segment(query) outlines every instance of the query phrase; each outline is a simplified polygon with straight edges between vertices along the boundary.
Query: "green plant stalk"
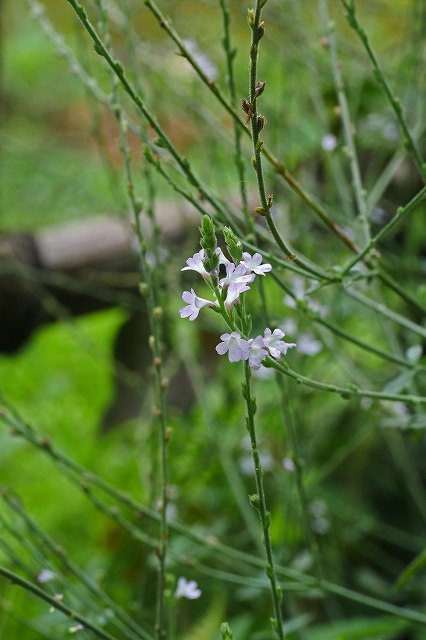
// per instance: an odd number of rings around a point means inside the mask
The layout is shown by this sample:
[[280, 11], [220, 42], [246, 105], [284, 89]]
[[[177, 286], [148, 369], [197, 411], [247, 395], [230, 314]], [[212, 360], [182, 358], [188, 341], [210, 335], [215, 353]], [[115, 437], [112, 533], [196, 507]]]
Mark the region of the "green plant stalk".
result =
[[[119, 515], [117, 509], [108, 507], [108, 512], [102, 503], [95, 501], [88, 485], [92, 484], [137, 514], [145, 516], [158, 523], [160, 517], [158, 513], [142, 504], [126, 493], [117, 489], [101, 478], [86, 469], [68, 457], [56, 450], [51, 443], [44, 438], [39, 436], [32, 428], [21, 419], [13, 408], [9, 406], [8, 411], [12, 412], [13, 418], [3, 409], [0, 413], [0, 421], [9, 426], [14, 434], [22, 436], [27, 441], [53, 460], [67, 477], [73, 481], [76, 487], [80, 489], [93, 504], [126, 529], [135, 539], [142, 540], [154, 548], [158, 542], [138, 529]], [[325, 580], [319, 585], [317, 579], [293, 569], [277, 565], [276, 570], [278, 575], [298, 581], [308, 589], [318, 588], [321, 592], [334, 594], [346, 600], [359, 603], [365, 607], [391, 614], [401, 619], [426, 625], [426, 614], [410, 609], [391, 604], [379, 599], [360, 593]], [[264, 568], [264, 561], [250, 554], [224, 544], [216, 537], [202, 535], [177, 522], [171, 522], [169, 527], [178, 533], [207, 548], [218, 553], [220, 557], [228, 557], [232, 563], [241, 562], [258, 569]], [[5, 404], [5, 400], [1, 395], [0, 400]]]
[[[10, 497], [4, 489], [0, 488], [0, 492], [1, 496], [6, 503], [21, 519], [25, 524], [31, 533], [35, 535], [41, 542], [43, 548], [48, 550], [62, 563], [64, 567], [74, 575], [95, 597], [99, 599], [103, 606], [107, 605], [119, 620], [125, 625], [124, 630], [121, 624], [121, 630], [133, 638], [142, 638], [145, 640], [150, 640], [151, 636], [143, 629], [129, 616], [93, 581], [69, 558], [62, 547], [57, 544], [50, 536], [38, 527], [36, 523], [32, 520], [20, 505], [18, 499]], [[25, 541], [21, 540], [21, 544]]]
[[[111, 107], [117, 121], [119, 130], [120, 149], [123, 157], [127, 182], [127, 191], [133, 214], [133, 226], [139, 245], [141, 274], [146, 284], [145, 290], [151, 334], [150, 345], [153, 355], [155, 392], [157, 405], [154, 409], [154, 414], [159, 426], [160, 462], [160, 490], [161, 498], [159, 502], [160, 522], [160, 533], [157, 551], [158, 563], [157, 597], [156, 604], [156, 640], [163, 640], [167, 637], [166, 604], [166, 564], [168, 535], [167, 518], [166, 514], [168, 499], [168, 442], [169, 438], [166, 434], [165, 401], [165, 388], [161, 347], [161, 326], [162, 308], [158, 307], [156, 298], [157, 284], [154, 271], [148, 263], [146, 244], [142, 231], [140, 218], [142, 206], [135, 193], [131, 158], [127, 141], [128, 127], [127, 121], [122, 111], [117, 92], [115, 70], [110, 65], [111, 97]], [[101, 15], [101, 26], [108, 51], [112, 51], [106, 11], [101, 0], [95, 0]], [[151, 200], [148, 214], [153, 226], [153, 244], [157, 247], [159, 239], [159, 230], [153, 214], [153, 205]]]
[[159, 563], [158, 570], [156, 620], [156, 639], [165, 640], [167, 633], [166, 608], [166, 562], [168, 538], [168, 530], [166, 513], [168, 501], [168, 446], [169, 438], [166, 427], [166, 418], [165, 395], [166, 384], [164, 375], [161, 348], [161, 328], [162, 308], [157, 306], [156, 289], [152, 271], [146, 257], [146, 246], [141, 227], [140, 216], [140, 204], [135, 196], [131, 163], [127, 142], [125, 123], [121, 116], [121, 111], [117, 110], [120, 128], [120, 141], [125, 163], [129, 197], [132, 207], [134, 222], [134, 226], [140, 249], [142, 275], [146, 283], [145, 295], [147, 302], [151, 332], [150, 344], [153, 354], [155, 390], [157, 405], [154, 410], [154, 415], [158, 421], [159, 429], [160, 455], [160, 489], [161, 499], [159, 503], [160, 521], [160, 534], [157, 554]]
[[267, 509], [265, 493], [263, 482], [263, 470], [261, 464], [258, 450], [254, 418], [256, 410], [256, 402], [251, 393], [251, 370], [246, 360], [244, 363], [244, 381], [242, 385], [243, 396], [246, 403], [246, 425], [250, 438], [255, 476], [256, 488], [256, 496], [251, 496], [251, 503], [257, 509], [262, 528], [263, 536], [263, 542], [267, 558], [266, 573], [270, 583], [274, 615], [274, 617], [271, 622], [275, 632], [280, 640], [284, 639], [284, 633], [281, 606], [282, 594], [275, 573], [271, 539], [269, 530], [270, 528], [270, 513]]
[[0, 566], [0, 576], [2, 576], [13, 584], [22, 588], [33, 595], [49, 604], [50, 606], [66, 615], [71, 621], [80, 623], [87, 629], [92, 631], [97, 636], [106, 640], [118, 640], [117, 638], [111, 635], [93, 623], [88, 619], [80, 615], [71, 609], [62, 602], [56, 599], [40, 589], [35, 585], [22, 578], [13, 572], [4, 567]]
[[407, 124], [400, 101], [394, 94], [388, 82], [383, 70], [371, 45], [368, 37], [365, 31], [359, 22], [357, 17], [355, 4], [354, 0], [341, 0], [342, 4], [346, 10], [346, 17], [348, 22], [351, 27], [357, 34], [363, 44], [369, 59], [372, 64], [374, 76], [383, 89], [396, 116], [403, 134], [405, 146], [411, 154], [416, 165], [420, 175], [425, 182], [426, 178], [426, 165]]
[[358, 254], [346, 265], [341, 273], [342, 277], [343, 277], [352, 269], [355, 264], [364, 259], [369, 252], [376, 247], [377, 243], [385, 236], [410, 213], [415, 209], [418, 204], [426, 198], [426, 185], [405, 205], [398, 208], [395, 214], [387, 224], [383, 226], [380, 230]]
[[291, 450], [291, 459], [293, 460], [295, 468], [296, 486], [300, 504], [305, 540], [315, 563], [316, 573], [319, 580], [322, 580], [322, 565], [318, 546], [312, 532], [309, 510], [304, 477], [305, 463], [300, 453], [300, 449], [296, 429], [294, 428], [293, 419], [290, 410], [288, 394], [285, 389], [282, 377], [276, 374], [276, 380], [281, 398], [282, 411], [286, 431]]
[[371, 309], [386, 318], [422, 337], [426, 339], [426, 329], [420, 325], [409, 320], [403, 316], [389, 309], [385, 304], [375, 301], [352, 288], [345, 288], [344, 290], [346, 294], [355, 299], [366, 307]]
[[[242, 130], [234, 117], [233, 119], [235, 154], [235, 163], [238, 175], [242, 208], [247, 231], [254, 233], [254, 222], [250, 215], [246, 187], [245, 165], [242, 152], [241, 138], [242, 134]], [[219, 0], [221, 9], [224, 35], [222, 42], [226, 55], [229, 93], [232, 106], [235, 111], [237, 110], [237, 99], [233, 60], [236, 54], [236, 49], [232, 49], [230, 25], [230, 17], [229, 8], [227, 0]]]
[[299, 384], [319, 390], [340, 394], [344, 400], [352, 397], [356, 397], [360, 398], [365, 397], [380, 400], [388, 400], [396, 402], [404, 402], [416, 404], [426, 404], [426, 396], [421, 396], [409, 394], [396, 394], [359, 388], [355, 385], [349, 385], [346, 387], [325, 383], [312, 379], [297, 372], [291, 369], [288, 365], [268, 357], [263, 363], [267, 366], [273, 368], [287, 376], [294, 379]]
[[320, 0], [320, 6], [328, 40], [330, 59], [336, 91], [340, 108], [346, 145], [348, 152], [355, 198], [359, 219], [361, 223], [364, 235], [364, 240], [367, 244], [371, 238], [368, 216], [365, 191], [363, 186], [356, 148], [354, 140], [354, 126], [351, 118], [344, 85], [343, 77], [337, 55], [337, 49], [333, 31], [333, 26], [330, 22], [328, 11], [328, 0]]
[[[238, 114], [230, 103], [225, 97], [218, 86], [208, 78], [186, 47], [184, 43], [160, 10], [153, 0], [144, 0], [145, 4], [156, 18], [160, 25], [168, 34], [178, 47], [182, 54], [189, 62], [197, 74], [203, 82], [215, 96], [240, 128], [244, 131], [246, 135], [251, 136], [249, 129], [245, 127]], [[323, 207], [309, 195], [285, 167], [281, 161], [276, 158], [268, 148], [264, 145], [262, 148], [262, 153], [272, 165], [276, 173], [282, 177], [289, 186], [322, 221], [352, 252], [356, 253], [357, 249], [355, 244], [342, 228], [333, 222]]]

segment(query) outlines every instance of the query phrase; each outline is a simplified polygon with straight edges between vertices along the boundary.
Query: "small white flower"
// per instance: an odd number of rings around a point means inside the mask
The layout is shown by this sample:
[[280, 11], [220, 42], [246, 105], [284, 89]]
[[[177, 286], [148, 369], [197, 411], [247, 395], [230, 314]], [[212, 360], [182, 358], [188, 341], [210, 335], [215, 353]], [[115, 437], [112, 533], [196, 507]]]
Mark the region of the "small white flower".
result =
[[269, 351], [271, 355], [276, 358], [280, 358], [281, 354], [286, 355], [288, 349], [296, 346], [296, 343], [286, 343], [280, 339], [285, 336], [284, 332], [279, 329], [275, 329], [272, 333], [269, 328], [266, 328], [264, 332], [264, 345]]
[[182, 598], [186, 598], [190, 600], [198, 599], [202, 595], [202, 591], [198, 587], [197, 581], [191, 580], [187, 581], [185, 577], [179, 577], [175, 594], [176, 599]]
[[244, 265], [248, 272], [252, 272], [258, 275], [264, 275], [272, 270], [272, 266], [268, 263], [263, 265], [261, 263], [263, 259], [260, 253], [256, 253], [252, 256], [247, 252], [243, 252], [243, 259], [240, 264]]
[[[241, 457], [239, 461], [240, 470], [245, 476], [254, 475], [253, 459], [251, 455], [248, 454]], [[260, 461], [263, 471], [266, 472], [272, 470], [273, 466], [273, 459], [269, 452], [264, 452], [260, 451], [259, 454]]]
[[285, 457], [282, 462], [282, 465], [285, 470], [290, 473], [292, 473], [294, 472], [296, 468], [293, 460], [289, 457]]
[[52, 571], [48, 569], [42, 569], [37, 576], [37, 580], [40, 584], [44, 584], [56, 578], [56, 574]]
[[230, 262], [226, 265], [226, 277], [220, 280], [220, 284], [225, 291], [231, 284], [250, 283], [254, 280], [255, 276], [254, 274], [247, 273], [247, 269], [243, 263], [237, 266]]
[[250, 367], [254, 369], [259, 369], [261, 366], [261, 362], [267, 357], [268, 353], [264, 346], [264, 340], [262, 336], [258, 336], [254, 339], [249, 340], [248, 357]]
[[321, 143], [322, 149], [327, 152], [331, 152], [332, 151], [336, 148], [337, 144], [337, 138], [332, 134], [327, 134], [323, 136]]
[[219, 355], [223, 355], [228, 351], [228, 358], [230, 362], [235, 362], [247, 359], [248, 341], [244, 339], [236, 332], [232, 332], [231, 334], [227, 333], [220, 336], [222, 342], [216, 346], [216, 350]]
[[182, 296], [182, 300], [187, 303], [188, 306], [184, 307], [179, 310], [180, 317], [183, 318], [189, 317], [189, 320], [192, 321], [196, 319], [198, 315], [201, 308], [205, 306], [213, 307], [215, 303], [205, 299], [198, 297], [193, 289], [191, 289], [191, 292], [187, 291], [183, 292]]
[[84, 629], [84, 627], [81, 623], [77, 623], [77, 624], [69, 628], [69, 632], [72, 633], [72, 634]]
[[298, 341], [297, 346], [299, 352], [305, 355], [311, 356], [315, 356], [322, 350], [323, 346], [321, 342], [309, 334], [303, 334], [298, 337]]
[[232, 264], [231, 262], [225, 255], [220, 247], [217, 247], [215, 251], [216, 255], [220, 256], [219, 257], [219, 263], [220, 265], [224, 265], [225, 267], [230, 264]]
[[190, 258], [188, 258], [186, 262], [187, 266], [181, 269], [181, 271], [190, 270], [196, 271], [202, 275], [204, 279], [209, 279], [210, 275], [205, 268], [204, 264], [205, 256], [205, 252], [202, 248], [198, 253], [196, 253]]
[[234, 303], [239, 300], [239, 295], [251, 289], [245, 282], [233, 282], [229, 287], [227, 292], [227, 296], [225, 302], [226, 308], [231, 308]]
[[205, 53], [200, 50], [197, 44], [193, 41], [189, 39], [185, 39], [183, 42], [189, 52], [192, 56], [203, 72], [210, 80], [214, 80], [218, 74], [218, 70], [214, 63], [209, 59]]

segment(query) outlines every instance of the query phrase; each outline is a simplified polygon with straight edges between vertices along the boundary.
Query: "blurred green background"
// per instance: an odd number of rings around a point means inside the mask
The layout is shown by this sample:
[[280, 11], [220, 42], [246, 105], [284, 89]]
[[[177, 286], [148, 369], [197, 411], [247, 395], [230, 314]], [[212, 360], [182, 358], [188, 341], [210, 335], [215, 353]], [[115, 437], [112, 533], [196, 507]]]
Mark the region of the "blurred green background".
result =
[[[382, 600], [425, 607], [424, 570], [413, 577], [402, 591], [394, 590], [395, 579], [424, 547], [426, 507], [423, 430], [406, 429], [407, 408], [377, 403], [373, 405], [304, 391], [284, 382], [306, 465], [306, 483], [312, 530], [323, 557], [327, 578]], [[1, 5], [1, 233], [30, 232], [52, 225], [102, 214], [125, 216], [128, 211], [116, 126], [111, 113], [92, 99], [23, 2], [4, 0]], [[102, 435], [100, 425], [117, 383], [114, 355], [117, 334], [130, 312], [116, 305], [98, 312], [44, 326], [14, 355], [0, 357], [0, 390], [31, 424], [72, 458], [151, 507], [155, 507], [156, 456], [153, 452], [149, 370], [142, 372], [138, 382], [147, 393], [141, 416]], [[254, 516], [244, 496], [253, 491], [253, 477], [248, 469], [239, 375], [227, 362], [219, 362], [215, 373], [206, 372], [205, 335], [222, 332], [215, 319], [201, 320], [202, 332], [176, 321], [182, 287], [178, 274], [199, 232], [195, 227], [185, 249], [171, 250], [162, 274], [170, 292], [166, 298], [172, 369], [186, 358], [203, 391], [186, 412], [172, 407], [168, 420], [173, 431], [170, 475], [174, 491], [172, 516], [200, 533], [218, 536], [230, 545], [255, 553], [259, 539], [249, 528]], [[265, 11], [266, 33], [259, 67], [268, 87], [261, 105], [269, 121], [264, 135], [269, 147], [319, 200], [326, 202], [336, 221], [345, 225], [351, 189], [337, 103], [317, 1], [270, 0]], [[62, 476], [48, 458], [3, 428], [0, 437], [1, 483], [20, 495], [29, 514], [63, 546], [80, 566], [138, 619], [148, 617], [154, 602], [155, 553], [150, 547], [136, 542], [114, 522], [100, 513]], [[135, 2], [105, 2], [112, 18], [115, 50], [171, 138], [207, 184], [225, 198], [239, 187], [232, 156], [232, 125], [144, 7]], [[218, 637], [219, 622], [228, 619], [238, 640], [268, 638], [269, 595], [250, 583], [234, 585], [207, 568], [232, 572], [228, 562], [192, 545], [183, 534], [172, 535], [171, 547], [194, 562], [171, 561], [170, 573], [195, 578], [204, 592], [200, 601], [181, 603], [178, 639], [207, 640]], [[426, 5], [420, 0], [358, 0], [359, 14], [414, 129], [424, 121]], [[340, 2], [332, 0], [330, 7], [357, 136], [365, 187], [370, 191], [394, 154], [402, 149], [393, 115], [372, 75], [364, 52], [345, 22]], [[275, 380], [257, 380], [258, 418], [273, 520], [272, 535], [279, 563], [311, 572], [304, 542], [294, 475], [285, 467], [289, 446], [277, 405]], [[285, 614], [300, 628], [287, 637], [311, 640], [347, 638], [426, 639], [425, 627], [410, 625], [338, 597], [294, 594], [290, 597]], [[346, 369], [366, 387], [392, 380], [398, 392], [398, 368], [350, 347], [343, 352], [336, 338], [311, 327], [308, 318], [285, 305], [280, 291], [272, 281], [266, 288], [270, 314], [279, 323], [293, 319], [299, 336], [320, 341], [323, 349], [311, 357], [292, 353], [292, 367], [316, 379], [328, 379]], [[160, 1], [179, 34], [203, 52], [217, 71], [216, 82], [226, 90], [226, 77], [219, 6], [214, 0]], [[67, 620], [2, 580], [0, 586], [0, 638], [7, 640], [69, 637]], [[267, 169], [266, 177], [293, 243], [317, 259], [341, 251], [289, 190]], [[44, 2], [49, 17], [75, 57], [108, 93], [108, 76], [65, 1]], [[390, 263], [398, 259], [405, 282], [414, 286], [424, 276], [423, 207], [416, 209], [406, 233], [392, 236], [386, 255]], [[317, 298], [346, 330], [378, 344], [386, 340], [381, 325], [330, 291]], [[402, 162], [374, 209], [373, 225], [415, 194], [419, 185], [409, 163]], [[245, 3], [231, 3], [238, 96], [246, 97], [248, 34]], [[41, 569], [3, 527], [0, 537], [31, 565], [34, 580]], [[146, 196], [140, 145], [136, 138], [131, 143], [142, 196]], [[177, 198], [169, 186], [153, 177], [157, 199], [163, 202]], [[130, 49], [122, 19], [130, 8], [136, 41]], [[25, 532], [2, 503], [0, 514]], [[324, 148], [326, 135], [332, 135], [336, 149]], [[0, 546], [3, 565], [11, 560], [6, 547]], [[261, 568], [249, 578], [264, 579]], [[418, 342], [403, 339], [406, 350]], [[252, 152], [244, 145], [249, 167]], [[250, 173], [248, 189], [255, 191]]]

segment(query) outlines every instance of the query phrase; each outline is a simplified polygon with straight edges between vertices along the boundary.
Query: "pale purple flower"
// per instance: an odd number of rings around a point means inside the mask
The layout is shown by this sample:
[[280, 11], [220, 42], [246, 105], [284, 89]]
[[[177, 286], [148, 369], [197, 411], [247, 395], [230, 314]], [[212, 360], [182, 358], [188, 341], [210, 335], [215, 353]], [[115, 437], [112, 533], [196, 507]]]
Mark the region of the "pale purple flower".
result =
[[191, 289], [191, 292], [185, 290], [182, 295], [182, 300], [187, 303], [188, 306], [184, 307], [179, 310], [180, 316], [181, 318], [185, 318], [189, 316], [189, 320], [191, 321], [196, 319], [198, 315], [201, 308], [205, 306], [214, 306], [215, 303], [205, 299], [198, 297], [195, 293], [193, 289]]
[[254, 279], [256, 275], [248, 273], [246, 267], [242, 263], [236, 267], [233, 263], [229, 262], [226, 266], [226, 277], [220, 280], [220, 284], [225, 291], [231, 284], [244, 283], [251, 283]]
[[56, 578], [56, 574], [52, 571], [48, 569], [42, 569], [37, 576], [37, 580], [40, 584], [44, 584]]
[[280, 358], [281, 354], [286, 355], [288, 349], [296, 346], [296, 343], [287, 343], [281, 340], [284, 336], [284, 332], [279, 329], [275, 329], [272, 333], [269, 328], [266, 328], [264, 332], [264, 342], [263, 346], [269, 350], [271, 356], [275, 358]]
[[272, 265], [268, 264], [261, 265], [263, 259], [260, 253], [256, 253], [252, 256], [247, 252], [243, 252], [243, 259], [240, 263], [245, 266], [245, 267], [248, 272], [252, 272], [258, 275], [264, 275], [272, 270]]
[[293, 473], [295, 470], [296, 469], [294, 461], [289, 457], [285, 457], [282, 462], [282, 465], [285, 470], [290, 473]]
[[250, 367], [254, 369], [259, 369], [263, 360], [268, 356], [268, 352], [264, 347], [264, 338], [261, 336], [257, 336], [256, 338], [248, 341], [248, 358]]
[[219, 355], [223, 355], [228, 351], [228, 358], [230, 362], [235, 362], [243, 360], [247, 360], [248, 341], [242, 338], [238, 332], [232, 332], [231, 334], [227, 333], [220, 336], [222, 342], [216, 346], [216, 350]]
[[249, 290], [251, 288], [244, 282], [235, 282], [230, 285], [228, 289], [226, 298], [225, 303], [226, 308], [231, 308], [234, 303], [239, 300], [239, 295]]
[[298, 338], [297, 348], [299, 352], [305, 355], [311, 356], [315, 356], [321, 351], [323, 347], [321, 342], [313, 337], [311, 334], [301, 334]]
[[202, 591], [198, 587], [197, 581], [192, 580], [188, 580], [184, 577], [179, 577], [175, 594], [175, 599], [184, 598], [191, 600], [198, 599], [202, 595]]
[[196, 253], [190, 258], [186, 262], [187, 266], [181, 269], [181, 271], [190, 270], [196, 271], [202, 275], [204, 279], [208, 279], [210, 276], [204, 265], [205, 255], [204, 249], [202, 249], [197, 253]]
[[220, 247], [217, 247], [215, 252], [219, 257], [219, 264], [226, 266], [233, 263], [227, 258]]
[[337, 139], [333, 134], [327, 133], [329, 134], [324, 135], [321, 142], [322, 149], [327, 152], [331, 152], [332, 151], [336, 148], [337, 144]]
[[183, 42], [187, 49], [203, 72], [208, 78], [211, 81], [215, 79], [218, 73], [218, 70], [216, 66], [208, 57], [205, 53], [200, 50], [196, 42], [186, 38]]
[[72, 633], [72, 634], [84, 629], [84, 627], [81, 623], [77, 623], [69, 628], [69, 632]]

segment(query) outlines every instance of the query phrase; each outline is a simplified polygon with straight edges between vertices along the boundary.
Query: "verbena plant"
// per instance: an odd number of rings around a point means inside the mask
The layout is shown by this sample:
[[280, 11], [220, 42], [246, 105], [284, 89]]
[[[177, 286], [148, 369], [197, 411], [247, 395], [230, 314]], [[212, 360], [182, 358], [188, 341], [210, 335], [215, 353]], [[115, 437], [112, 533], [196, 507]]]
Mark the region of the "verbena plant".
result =
[[[225, 0], [206, 4], [219, 20], [211, 53], [199, 51], [196, 3], [190, 3], [185, 19], [179, 18], [180, 4], [144, 0], [144, 12], [136, 2], [64, 0], [90, 47], [90, 65], [67, 44], [39, 0], [27, 0], [31, 12], [92, 98], [113, 116], [140, 263], [140, 285], [150, 329], [154, 447], [143, 455], [150, 483], [140, 500], [108, 480], [108, 468], [99, 476], [62, 451], [5, 396], [0, 421], [52, 462], [90, 503], [133, 541], [132, 558], [144, 556], [139, 571], [146, 576], [143, 599], [124, 591], [131, 601], [115, 596], [121, 576], [97, 578], [73, 560], [74, 538], [67, 549], [40, 526], [10, 489], [3, 489], [1, 576], [45, 603], [22, 623], [44, 637], [88, 636], [129, 639], [218, 638], [426, 638], [424, 595], [426, 493], [424, 485], [425, 365], [423, 356], [425, 300], [422, 230], [426, 169], [422, 153], [424, 134], [424, 86], [416, 73], [422, 29], [413, 27], [413, 43], [401, 65], [409, 83], [397, 83], [380, 59], [364, 22], [369, 4], [353, 0], [306, 2], [259, 0], [246, 12]], [[189, 258], [199, 230], [195, 221], [184, 249], [167, 246], [155, 207], [166, 186], [200, 218], [200, 249]], [[197, 397], [192, 411], [179, 417], [167, 408], [170, 374], [180, 361]], [[191, 68], [195, 82], [170, 75], [161, 60], [163, 50], [178, 54]], [[194, 146], [185, 152], [177, 129], [187, 123], [194, 135]], [[148, 29], [160, 28], [165, 37], [157, 46], [140, 37]], [[175, 485], [181, 493], [181, 518], [173, 517]], [[5, 616], [22, 616], [5, 597], [1, 604]], [[70, 619], [52, 618], [51, 608]], [[182, 24], [176, 31], [169, 12]]]

